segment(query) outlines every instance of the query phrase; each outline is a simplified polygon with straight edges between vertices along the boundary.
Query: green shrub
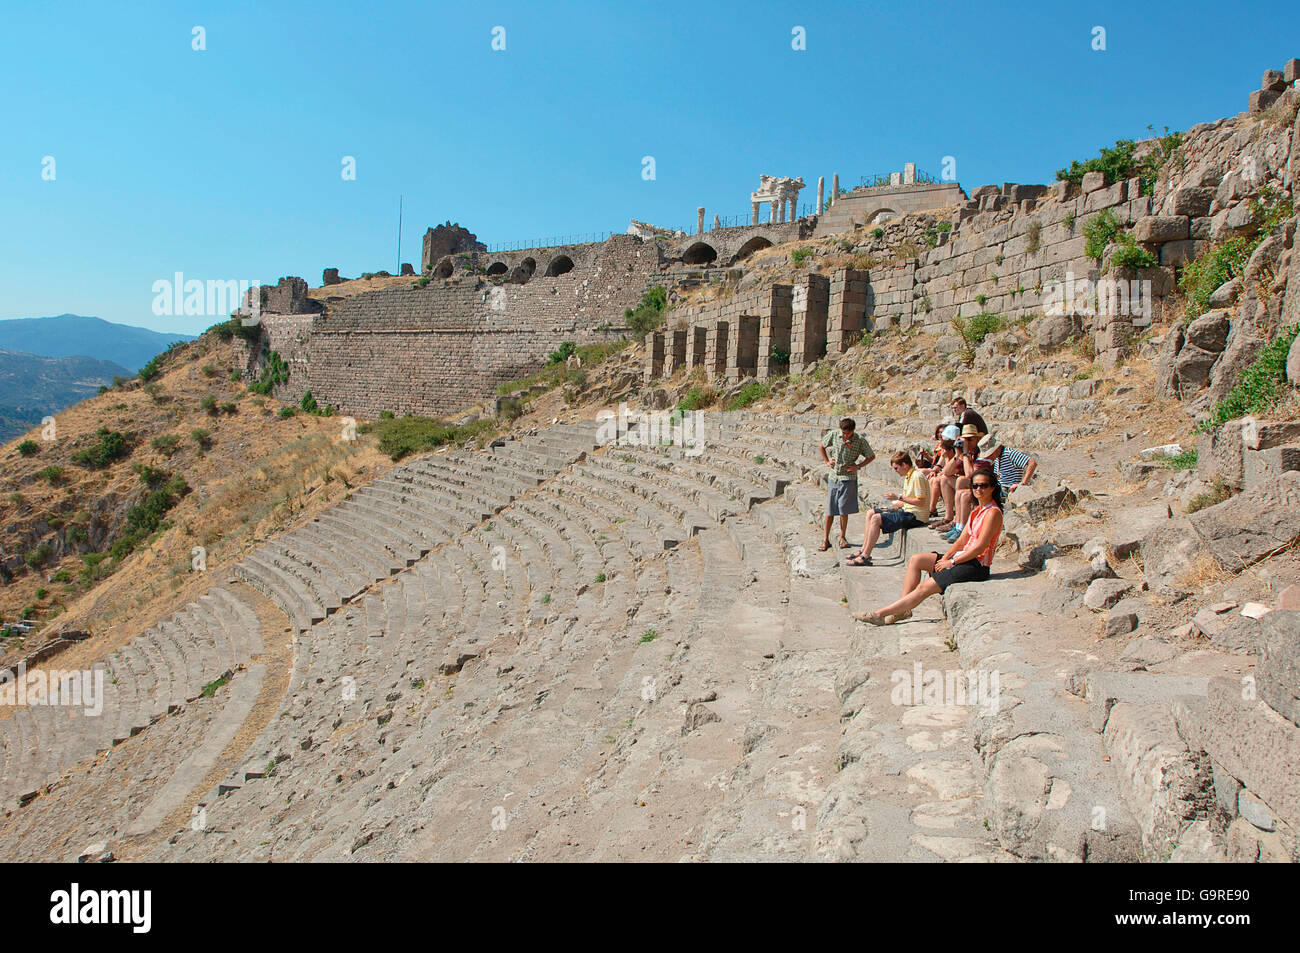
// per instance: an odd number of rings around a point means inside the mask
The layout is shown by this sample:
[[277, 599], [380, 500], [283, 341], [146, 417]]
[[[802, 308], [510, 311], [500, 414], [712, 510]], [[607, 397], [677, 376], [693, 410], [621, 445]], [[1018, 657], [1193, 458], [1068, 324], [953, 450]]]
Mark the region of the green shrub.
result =
[[49, 483], [54, 484], [62, 480], [65, 472], [63, 467], [58, 465], [51, 465], [44, 468], [38, 472], [37, 476], [48, 481]]
[[288, 382], [289, 376], [289, 369], [276, 350], [267, 353], [267, 364], [258, 380], [249, 385], [249, 389], [263, 395], [270, 394], [275, 387]]
[[1138, 247], [1132, 236], [1126, 233], [1120, 233], [1117, 240], [1119, 246], [1113, 254], [1111, 260], [1111, 265], [1116, 268], [1125, 269], [1136, 269], [1154, 267], [1158, 264], [1157, 258], [1150, 252]]
[[883, 237], [885, 233], [883, 228], [877, 227], [872, 230], [872, 234], [873, 238], [879, 239]]
[[42, 600], [46, 598], [48, 594], [48, 589], [41, 587], [36, 589], [35, 596], [38, 600]]
[[804, 247], [793, 250], [790, 255], [793, 264], [797, 266], [804, 264], [802, 263], [814, 255], [814, 251], [812, 248]]
[[967, 320], [962, 321], [957, 325], [958, 318], [953, 323], [969, 347], [973, 348], [979, 345], [988, 335], [1005, 329], [1008, 325], [1003, 317], [985, 311]]
[[46, 562], [53, 553], [52, 545], [47, 541], [41, 543], [32, 550], [26, 554], [25, 560], [28, 566], [34, 569]]
[[385, 410], [379, 413], [379, 419], [384, 420], [389, 420], [394, 419], [395, 415], [390, 411]]
[[1084, 227], [1085, 245], [1085, 255], [1099, 262], [1102, 258], [1106, 249], [1116, 238], [1120, 231], [1121, 224], [1110, 210], [1106, 209], [1085, 223]]
[[572, 341], [564, 341], [558, 349], [550, 354], [547, 361], [547, 365], [550, 366], [561, 364], [576, 353], [577, 349], [576, 343]]
[[296, 414], [297, 409], [291, 406], [287, 406], [280, 409], [278, 416], [283, 419], [291, 418]]
[[776, 365], [788, 365], [790, 362], [790, 353], [788, 349], [773, 346], [770, 350], [769, 355], [769, 364]]
[[169, 457], [176, 451], [180, 443], [180, 435], [174, 434], [166, 434], [153, 438], [151, 445], [153, 449]]
[[1184, 297], [1184, 319], [1189, 321], [1205, 313], [1209, 307], [1209, 300], [1215, 290], [1233, 277], [1242, 275], [1249, 257], [1248, 250], [1250, 243], [1246, 238], [1234, 238], [1212, 246], [1195, 259], [1185, 264], [1179, 278], [1179, 289]]
[[210, 415], [215, 416], [219, 413], [215, 395], [209, 394], [203, 397], [200, 402], [200, 407]]
[[1029, 253], [1035, 253], [1041, 249], [1041, 224], [1038, 220], [1034, 220], [1029, 223], [1026, 233], [1027, 238], [1026, 251]]
[[1284, 329], [1262, 350], [1257, 358], [1242, 374], [1227, 396], [1211, 408], [1209, 418], [1198, 425], [1195, 432], [1202, 433], [1228, 421], [1248, 415], [1259, 415], [1271, 410], [1287, 393], [1286, 363], [1289, 350], [1300, 329], [1300, 325], [1293, 325]]
[[713, 405], [718, 398], [712, 387], [693, 385], [677, 406], [678, 410], [684, 412], [699, 410]]
[[404, 417], [390, 420], [382, 420], [364, 424], [360, 427], [361, 433], [376, 433], [379, 448], [396, 462], [411, 454], [434, 449], [447, 443], [461, 443], [495, 428], [491, 420], [481, 419], [465, 426], [452, 425], [440, 420], [408, 415]]
[[1191, 514], [1223, 502], [1232, 496], [1232, 491], [1219, 477], [1215, 477], [1207, 490], [1194, 496], [1188, 503], [1186, 507], [1186, 513]]
[[747, 383], [740, 391], [726, 406], [725, 410], [736, 410], [743, 409], [758, 401], [770, 396], [770, 386], [767, 382], [754, 380]]
[[17, 445], [17, 449], [20, 455], [25, 458], [35, 455], [39, 450], [39, 445], [36, 441], [29, 439], [25, 439]]
[[130, 454], [130, 447], [126, 437], [119, 431], [109, 431], [106, 427], [101, 427], [97, 432], [99, 443], [72, 453], [72, 462], [88, 468], [102, 468]]
[[206, 377], [211, 378], [215, 377], [219, 374], [219, 370], [216, 366], [209, 364], [202, 366], [201, 371]]
[[644, 293], [641, 300], [635, 309], [625, 309], [625, 317], [629, 330], [637, 339], [644, 339], [647, 334], [662, 325], [667, 307], [667, 295], [665, 287], [661, 285], [650, 288]]
[[1198, 451], [1195, 447], [1173, 456], [1160, 458], [1156, 461], [1158, 465], [1171, 470], [1194, 470], [1198, 464]]
[[102, 577], [105, 572], [101, 565], [109, 556], [105, 553], [88, 553], [83, 556], [84, 564], [79, 574], [82, 584], [88, 586]]
[[142, 501], [128, 510], [123, 534], [110, 546], [109, 553], [115, 563], [119, 563], [153, 534], [166, 528], [164, 516], [190, 489], [182, 476], [169, 474], [165, 471], [146, 466], [139, 469], [138, 473], [148, 489]]
[[208, 449], [211, 445], [211, 432], [203, 428], [196, 428], [191, 431], [191, 439], [202, 449]]
[[236, 403], [232, 402], [224, 402], [219, 406], [222, 412], [229, 415], [237, 413], [238, 408]]
[[300, 406], [303, 411], [313, 414], [318, 413], [319, 409], [316, 401], [309, 389], [303, 395], [300, 401]]
[[1142, 195], [1153, 195], [1156, 178], [1163, 165], [1175, 156], [1176, 151], [1183, 141], [1183, 133], [1170, 132], [1166, 126], [1164, 135], [1156, 137], [1150, 150], [1141, 158], [1135, 158], [1137, 142], [1126, 139], [1118, 140], [1112, 148], [1101, 148], [1099, 157], [1082, 162], [1073, 159], [1069, 167], [1057, 171], [1056, 178], [1079, 185], [1087, 172], [1101, 171], [1109, 184], [1138, 176], [1142, 181]]

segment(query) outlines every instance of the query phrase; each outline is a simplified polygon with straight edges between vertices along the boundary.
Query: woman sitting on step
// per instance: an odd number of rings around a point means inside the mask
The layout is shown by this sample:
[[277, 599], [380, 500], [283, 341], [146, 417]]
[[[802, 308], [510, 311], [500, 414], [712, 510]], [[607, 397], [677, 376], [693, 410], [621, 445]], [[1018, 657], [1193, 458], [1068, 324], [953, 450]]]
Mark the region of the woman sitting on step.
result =
[[[959, 537], [942, 557], [937, 552], [913, 555], [908, 563], [902, 597], [893, 603], [871, 613], [854, 613], [854, 619], [876, 625], [888, 625], [910, 618], [914, 608], [931, 595], [943, 592], [948, 586], [956, 583], [986, 581], [989, 577], [991, 564], [1003, 524], [1001, 491], [996, 474], [982, 467], [972, 477], [970, 486], [977, 504]], [[922, 582], [924, 572], [930, 573], [930, 577]]]

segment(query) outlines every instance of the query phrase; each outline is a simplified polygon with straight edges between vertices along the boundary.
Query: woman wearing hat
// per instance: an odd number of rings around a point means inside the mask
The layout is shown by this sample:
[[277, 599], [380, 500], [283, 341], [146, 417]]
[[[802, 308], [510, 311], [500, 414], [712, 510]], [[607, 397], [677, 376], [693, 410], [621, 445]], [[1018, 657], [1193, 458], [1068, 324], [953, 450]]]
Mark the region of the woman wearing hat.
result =
[[972, 502], [970, 491], [970, 482], [978, 457], [978, 443], [985, 433], [975, 424], [965, 424], [961, 432], [961, 442], [953, 461], [947, 465], [941, 478], [941, 489], [945, 503], [945, 522], [936, 527], [936, 531], [948, 533], [945, 537], [950, 543], [957, 538], [965, 524]]

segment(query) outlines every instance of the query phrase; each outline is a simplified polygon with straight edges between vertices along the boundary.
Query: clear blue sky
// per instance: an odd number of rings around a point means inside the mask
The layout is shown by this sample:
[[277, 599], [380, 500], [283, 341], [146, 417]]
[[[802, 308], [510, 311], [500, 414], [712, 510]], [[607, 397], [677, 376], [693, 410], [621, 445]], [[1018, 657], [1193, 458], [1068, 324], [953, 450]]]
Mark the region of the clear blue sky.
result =
[[[397, 196], [406, 195], [401, 258], [417, 264], [424, 228], [451, 219], [491, 242], [626, 228], [630, 217], [678, 227], [692, 224], [698, 204], [723, 215], [743, 214], [761, 173], [804, 177], [810, 203], [820, 174], [853, 186], [862, 174], [898, 170], [908, 160], [938, 174], [943, 155], [956, 157], [958, 181], [968, 190], [986, 182], [1051, 182], [1056, 169], [1122, 137], [1141, 138], [1148, 124], [1178, 129], [1242, 111], [1262, 72], [1300, 53], [1300, 13], [1290, 4], [1154, 3], [1037, 4], [773, 2], [411, 3], [9, 3], [0, 26], [0, 93], [5, 111], [0, 149], [0, 319], [76, 312], [161, 330], [196, 333], [215, 319], [155, 317], [151, 284], [180, 270], [187, 278], [273, 281], [293, 273], [318, 284], [323, 267], [338, 266], [345, 275], [396, 267]], [[356, 181], [341, 178], [342, 158], [356, 157]], [[641, 179], [644, 155], [655, 156], [657, 179]], [[806, 29], [806, 51], [791, 50], [793, 27]], [[1092, 51], [1092, 29], [1106, 28], [1106, 51]], [[491, 50], [493, 27], [505, 27], [506, 50]], [[54, 156], [56, 180], [41, 180], [43, 157]], [[206, 51], [191, 49], [195, 25], [206, 30]]]

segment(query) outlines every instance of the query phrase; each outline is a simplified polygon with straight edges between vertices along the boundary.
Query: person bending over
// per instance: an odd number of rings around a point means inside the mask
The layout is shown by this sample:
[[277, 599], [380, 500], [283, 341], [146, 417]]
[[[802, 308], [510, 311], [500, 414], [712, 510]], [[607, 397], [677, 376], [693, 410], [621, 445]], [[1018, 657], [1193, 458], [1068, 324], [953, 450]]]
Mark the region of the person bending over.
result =
[[871, 553], [882, 531], [891, 534], [906, 528], [923, 526], [930, 499], [929, 485], [921, 471], [914, 467], [909, 453], [899, 451], [891, 457], [891, 466], [903, 479], [903, 493], [886, 492], [884, 497], [894, 503], [887, 509], [875, 508], [865, 518], [864, 543], [859, 551], [846, 561], [849, 566], [872, 566]]
[[[876, 625], [888, 625], [910, 618], [914, 608], [931, 595], [944, 592], [949, 585], [965, 582], [980, 582], [989, 579], [991, 563], [1003, 525], [1001, 493], [996, 475], [981, 468], [972, 479], [971, 488], [978, 503], [960, 537], [944, 555], [936, 553], [917, 554], [909, 560], [901, 598], [893, 603], [869, 613], [854, 613], [854, 619]], [[930, 573], [929, 578], [922, 581], [922, 573]]]

